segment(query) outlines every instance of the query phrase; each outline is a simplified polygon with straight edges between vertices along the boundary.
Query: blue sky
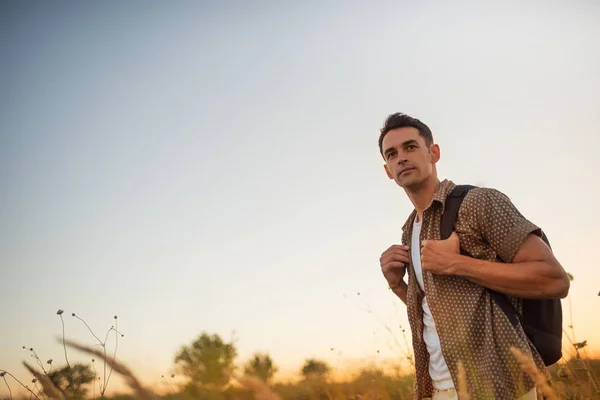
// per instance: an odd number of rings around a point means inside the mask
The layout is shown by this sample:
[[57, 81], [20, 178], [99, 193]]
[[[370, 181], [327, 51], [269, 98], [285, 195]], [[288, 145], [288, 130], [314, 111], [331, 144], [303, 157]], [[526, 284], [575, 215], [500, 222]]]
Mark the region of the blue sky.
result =
[[55, 310], [65, 309], [67, 335], [91, 345], [94, 339], [69, 314], [80, 314], [98, 332], [109, 328], [116, 313], [123, 333], [118, 355], [151, 383], [172, 367], [173, 353], [203, 331], [236, 336], [242, 362], [255, 351], [268, 351], [284, 371], [296, 372], [305, 357], [319, 357], [341, 366], [399, 356], [381, 322], [361, 307], [364, 301], [389, 325], [408, 324], [403, 307], [386, 288], [377, 260], [383, 250], [400, 240], [401, 227], [412, 208], [401, 189], [386, 178], [377, 147], [378, 130], [387, 114], [401, 110], [427, 122], [441, 147], [440, 178], [495, 187], [507, 194], [526, 216], [545, 229], [561, 262], [574, 276], [572, 298], [577, 336], [599, 349], [598, 323], [592, 310], [599, 300], [595, 250], [600, 220], [596, 211], [600, 109], [600, 53], [595, 39], [600, 36], [600, 5], [593, 1], [484, 3], [404, 2], [256, 2], [174, 2], [64, 2], [4, 2], [0, 8], [0, 231], [1, 305], [0, 367], [27, 378], [20, 361], [29, 357], [20, 346], [33, 346], [43, 359], [61, 360], [61, 347], [54, 342], [62, 330]]

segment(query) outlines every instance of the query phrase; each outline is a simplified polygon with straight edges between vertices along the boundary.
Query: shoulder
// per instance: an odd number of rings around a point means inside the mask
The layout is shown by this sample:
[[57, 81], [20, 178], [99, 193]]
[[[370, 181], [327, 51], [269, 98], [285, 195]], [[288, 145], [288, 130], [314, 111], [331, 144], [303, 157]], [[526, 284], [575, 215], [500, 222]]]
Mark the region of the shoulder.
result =
[[465, 197], [465, 200], [469, 199], [474, 200], [483, 200], [497, 198], [508, 198], [508, 196], [503, 192], [495, 188], [487, 187], [473, 187], [467, 194]]
[[473, 227], [482, 230], [490, 229], [498, 225], [509, 225], [517, 223], [525, 218], [506, 193], [494, 188], [478, 187], [470, 190], [464, 198], [463, 203], [459, 212], [459, 216]]
[[508, 195], [498, 189], [485, 187], [475, 187], [467, 193], [463, 201], [466, 209], [476, 212], [478, 211], [489, 210], [490, 208], [501, 208], [497, 211], [508, 211], [505, 209], [517, 210]]

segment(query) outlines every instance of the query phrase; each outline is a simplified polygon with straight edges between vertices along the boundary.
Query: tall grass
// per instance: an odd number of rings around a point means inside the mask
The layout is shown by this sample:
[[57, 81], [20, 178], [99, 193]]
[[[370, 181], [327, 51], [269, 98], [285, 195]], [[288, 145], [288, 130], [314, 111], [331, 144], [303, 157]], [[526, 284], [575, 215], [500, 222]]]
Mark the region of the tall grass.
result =
[[[401, 400], [413, 398], [414, 374], [399, 373], [407, 368], [400, 367], [394, 375], [376, 366], [364, 369], [348, 380], [333, 380], [328, 373], [313, 379], [307, 379], [294, 383], [282, 383], [268, 384], [254, 376], [238, 374], [233, 368], [229, 373], [233, 381], [224, 388], [211, 389], [203, 393], [192, 394], [180, 389], [173, 389], [174, 375], [171, 374], [170, 393], [162, 396], [143, 384], [125, 364], [116, 360], [118, 339], [123, 336], [114, 325], [109, 329], [103, 342], [83, 319], [71, 314], [83, 323], [101, 346], [100, 350], [65, 338], [65, 325], [62, 317], [63, 311], [59, 310], [63, 335], [56, 340], [63, 345], [67, 367], [72, 369], [68, 357], [69, 350], [81, 352], [91, 357], [94, 369], [93, 394], [94, 399], [96, 382], [95, 359], [103, 363], [104, 378], [100, 384], [100, 396], [105, 399], [107, 387], [112, 373], [120, 375], [135, 399], [156, 400], [160, 398], [174, 400], [178, 399], [237, 400], [254, 398], [260, 400], [333, 400], [350, 399], [357, 400], [378, 399]], [[548, 382], [545, 376], [538, 371], [529, 357], [515, 349], [511, 349], [514, 356], [519, 362], [523, 370], [535, 383], [537, 390], [548, 400], [559, 399], [600, 399], [600, 392], [597, 378], [600, 373], [600, 360], [592, 360], [587, 353], [587, 341], [575, 342], [572, 322], [564, 333], [567, 340], [564, 351], [565, 356], [560, 362], [549, 368], [552, 381]], [[13, 400], [13, 391], [6, 377], [18, 383], [27, 393], [28, 399], [44, 400], [49, 399], [68, 399], [66, 393], [55, 385], [50, 376], [53, 366], [53, 360], [47, 360], [48, 370], [35, 350], [24, 346], [36, 363], [38, 368], [24, 362], [25, 366], [34, 377], [32, 389], [7, 371], [0, 369], [0, 376], [7, 387], [9, 399]], [[370, 314], [385, 327], [385, 331], [393, 337], [395, 346], [401, 353], [400, 361], [414, 367], [409, 344], [402, 327], [394, 328], [385, 322], [368, 304], [365, 297], [358, 294], [362, 310]], [[458, 363], [458, 393], [461, 400], [477, 399], [477, 393], [469, 393], [465, 365]], [[106, 345], [111, 332], [115, 332], [115, 349], [110, 355]], [[120, 395], [113, 398], [121, 400], [133, 397]], [[398, 339], [403, 338], [403, 345]]]

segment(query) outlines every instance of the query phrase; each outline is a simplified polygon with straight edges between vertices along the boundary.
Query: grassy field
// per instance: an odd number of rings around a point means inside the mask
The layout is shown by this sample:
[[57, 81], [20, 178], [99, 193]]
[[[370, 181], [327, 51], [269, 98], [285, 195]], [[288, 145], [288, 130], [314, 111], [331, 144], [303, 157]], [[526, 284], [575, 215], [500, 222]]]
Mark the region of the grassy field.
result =
[[[61, 343], [64, 349], [65, 366], [57, 360], [41, 361], [34, 348], [24, 350], [29, 352], [35, 362], [24, 363], [32, 377], [18, 377], [0, 368], [0, 384], [4, 383], [9, 394], [0, 399], [111, 399], [115, 400], [138, 399], [266, 400], [288, 400], [395, 399], [413, 399], [412, 352], [404, 334], [398, 362], [391, 365], [382, 363], [359, 370], [343, 379], [333, 377], [342, 375], [321, 360], [308, 358], [298, 370], [298, 379], [291, 381], [274, 381], [278, 368], [268, 354], [257, 353], [243, 364], [238, 364], [235, 341], [226, 342], [218, 335], [204, 332], [189, 344], [183, 345], [175, 355], [173, 373], [147, 388], [117, 356], [118, 344], [123, 335], [118, 329], [117, 315], [106, 335], [96, 335], [82, 318], [75, 314], [71, 316], [86, 326], [96, 343], [84, 343], [67, 340], [64, 329], [63, 310], [58, 310], [62, 329]], [[536, 381], [538, 392], [544, 393], [546, 399], [600, 399], [600, 358], [589, 358], [587, 341], [575, 342], [570, 338], [575, 336], [573, 327], [570, 323], [564, 332], [563, 359], [549, 368], [551, 381], [547, 383], [528, 357], [518, 352], [513, 353], [519, 360], [524, 371]], [[473, 400], [469, 394], [462, 366], [458, 364], [459, 374], [459, 392], [461, 400]], [[107, 389], [117, 376], [129, 389], [117, 395]], [[70, 352], [82, 353], [91, 362], [87, 364], [69, 362]], [[109, 336], [113, 346], [108, 346]], [[389, 334], [395, 334], [388, 326]]]
[[[122, 376], [130, 389], [129, 393], [110, 397], [92, 396], [89, 390], [85, 398], [101, 398], [117, 400], [138, 399], [160, 399], [183, 400], [187, 399], [228, 400], [256, 399], [260, 400], [293, 399], [301, 400], [366, 399], [412, 399], [413, 374], [404, 375], [385, 373], [377, 368], [365, 368], [346, 381], [334, 381], [329, 378], [329, 370], [323, 370], [322, 373], [306, 374], [301, 380], [291, 383], [265, 383], [265, 379], [228, 370], [229, 378], [225, 385], [198, 385], [193, 387], [175, 384], [170, 385], [168, 390], [158, 394], [159, 390], [154, 391], [144, 386], [127, 367], [99, 350], [72, 342], [66, 341], [64, 346], [87, 353], [97, 360], [106, 361], [111, 372]], [[550, 368], [552, 379], [550, 391], [546, 393], [546, 398], [567, 399], [599, 399], [598, 378], [600, 374], [600, 359], [590, 359], [585, 357], [580, 349], [576, 349], [574, 358], [560, 362]], [[30, 393], [21, 398], [53, 399], [78, 398], [78, 396], [65, 396], [65, 392], [57, 388], [50, 379], [37, 368], [30, 366], [38, 390]], [[464, 391], [461, 399], [469, 399], [468, 393]], [[11, 396], [6, 398], [19, 398]]]

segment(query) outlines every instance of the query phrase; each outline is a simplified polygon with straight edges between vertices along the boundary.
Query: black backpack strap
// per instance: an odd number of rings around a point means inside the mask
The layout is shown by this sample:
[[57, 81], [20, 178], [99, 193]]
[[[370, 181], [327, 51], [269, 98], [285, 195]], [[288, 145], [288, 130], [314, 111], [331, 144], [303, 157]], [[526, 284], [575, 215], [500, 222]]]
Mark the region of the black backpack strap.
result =
[[463, 200], [468, 191], [476, 187], [471, 185], [456, 185], [448, 195], [445, 201], [444, 210], [441, 219], [440, 231], [442, 240], [449, 238], [454, 229], [454, 224], [458, 216], [458, 213]]
[[504, 294], [500, 293], [488, 288], [487, 290], [489, 291], [496, 304], [500, 307], [511, 323], [515, 327], [520, 323], [525, 329], [525, 326], [522, 322], [522, 318], [519, 313], [513, 305], [507, 298]]
[[[477, 186], [467, 185], [457, 185], [448, 195], [445, 202], [445, 207], [441, 219], [440, 231], [442, 240], [449, 238], [454, 229], [454, 224], [458, 216], [458, 213], [463, 200], [467, 193]], [[516, 309], [504, 295], [491, 289], [487, 289], [490, 293], [496, 303], [503, 311], [513, 326], [517, 326], [521, 322], [521, 317]]]

